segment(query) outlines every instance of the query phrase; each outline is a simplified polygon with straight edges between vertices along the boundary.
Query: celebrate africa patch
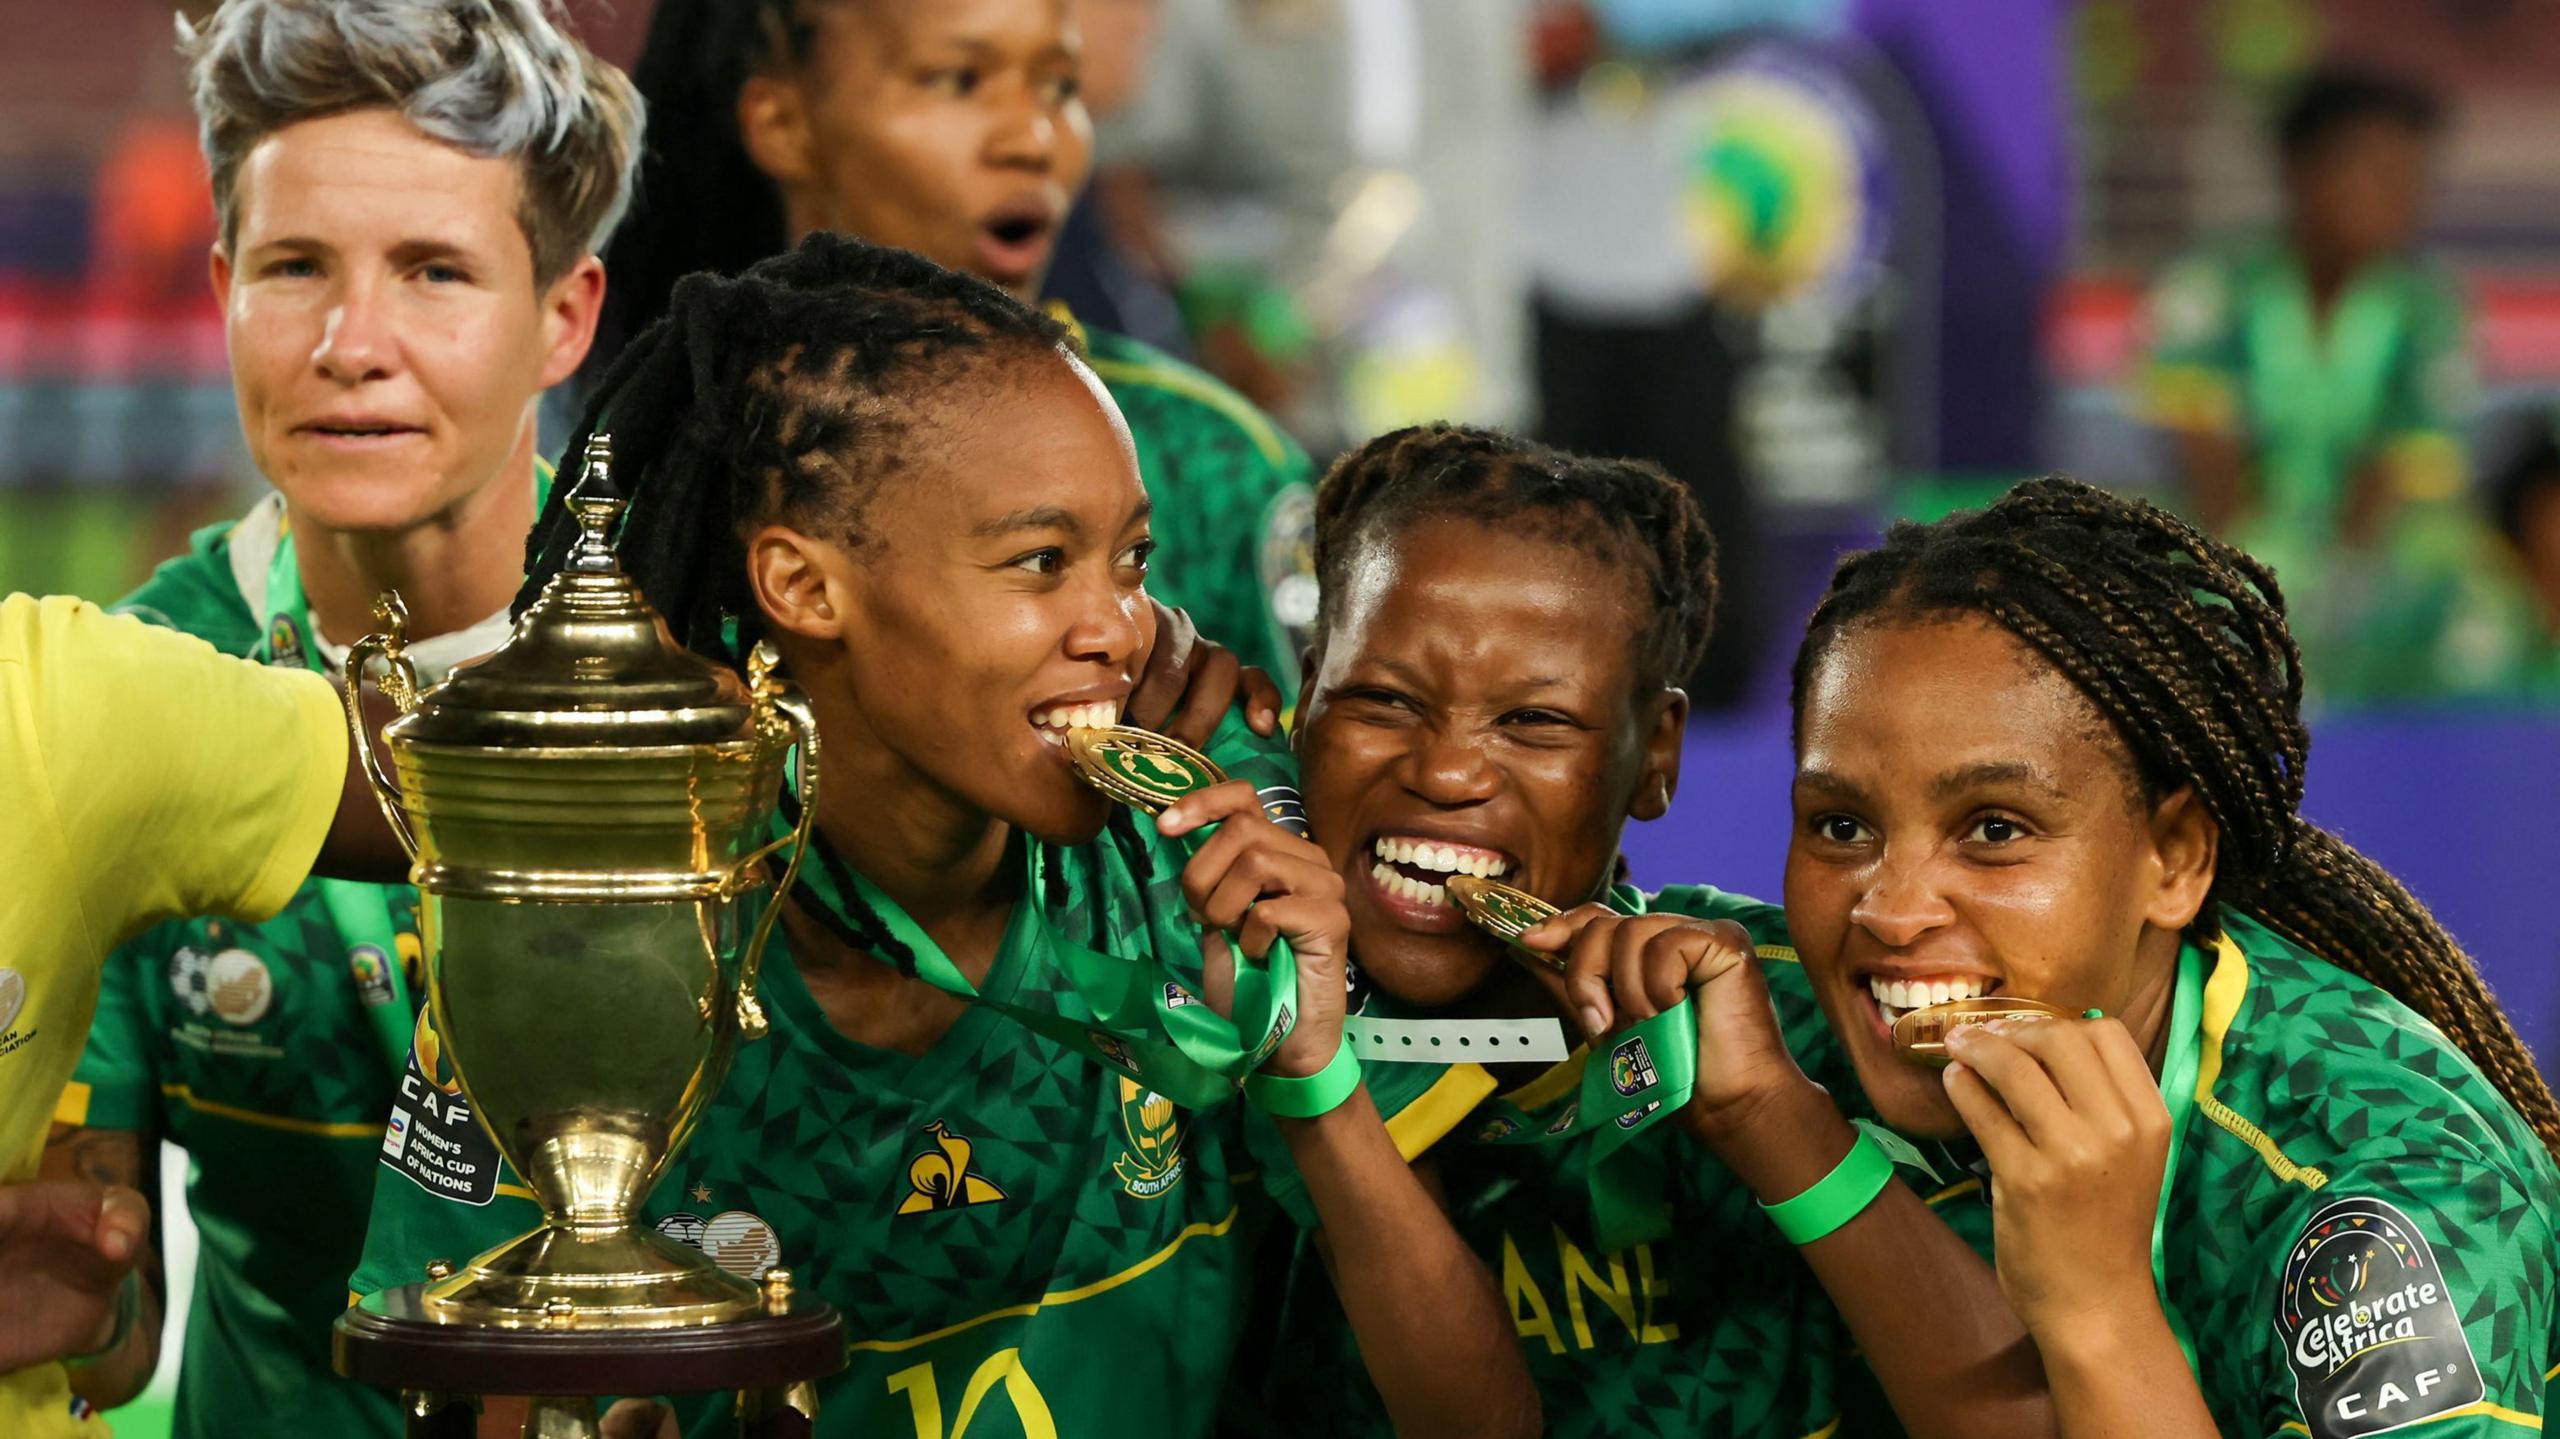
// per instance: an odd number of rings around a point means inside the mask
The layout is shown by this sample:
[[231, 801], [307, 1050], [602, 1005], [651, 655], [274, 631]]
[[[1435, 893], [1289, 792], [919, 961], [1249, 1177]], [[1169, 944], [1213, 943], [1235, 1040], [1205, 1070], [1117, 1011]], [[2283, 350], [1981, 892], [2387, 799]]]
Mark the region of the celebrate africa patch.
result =
[[2457, 1308], [2427, 1240], [2404, 1213], [2382, 1200], [2352, 1197], [2327, 1205], [2311, 1217], [2290, 1250], [2280, 1286], [2276, 1325], [2293, 1369], [2299, 1410], [2314, 1439], [2344, 1439], [2381, 1433], [2484, 1400], [2485, 1389]]

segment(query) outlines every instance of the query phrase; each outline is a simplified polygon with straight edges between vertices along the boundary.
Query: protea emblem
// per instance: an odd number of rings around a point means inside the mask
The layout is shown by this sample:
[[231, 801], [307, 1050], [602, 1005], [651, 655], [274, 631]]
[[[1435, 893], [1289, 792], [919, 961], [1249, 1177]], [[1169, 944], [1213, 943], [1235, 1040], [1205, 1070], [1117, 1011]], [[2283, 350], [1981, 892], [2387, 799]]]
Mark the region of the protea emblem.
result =
[[1119, 1115], [1127, 1144], [1127, 1153], [1113, 1164], [1113, 1172], [1133, 1198], [1154, 1199], [1177, 1185], [1184, 1169], [1179, 1111], [1170, 1100], [1123, 1076], [1117, 1081], [1120, 1095]]

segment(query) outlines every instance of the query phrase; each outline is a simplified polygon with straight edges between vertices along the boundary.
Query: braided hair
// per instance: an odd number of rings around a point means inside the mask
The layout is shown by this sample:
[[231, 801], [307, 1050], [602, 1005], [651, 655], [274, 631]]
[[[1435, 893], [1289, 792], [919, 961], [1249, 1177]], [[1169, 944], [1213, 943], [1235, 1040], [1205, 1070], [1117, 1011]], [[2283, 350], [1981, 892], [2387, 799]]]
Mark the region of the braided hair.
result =
[[[934, 417], [919, 400], [986, 379], [999, 364], [1054, 357], [1069, 340], [1064, 326], [979, 279], [943, 269], [911, 253], [822, 233], [732, 279], [700, 273], [678, 283], [667, 315], [627, 347], [590, 397], [565, 454], [578, 455], [598, 430], [612, 436], [619, 475], [633, 502], [617, 546], [623, 564], [686, 646], [725, 663], [737, 658], [725, 635], [734, 623], [742, 650], [760, 632], [759, 612], [747, 587], [743, 539], [758, 524], [778, 520], [858, 546], [869, 542], [861, 512], [882, 480], [909, 467], [911, 433]], [[565, 486], [557, 486], [528, 543], [527, 579], [514, 604], [520, 614], [561, 566], [579, 534]]]
[[1329, 626], [1350, 565], [1360, 551], [1424, 518], [1456, 518], [1517, 529], [1528, 526], [1604, 560], [1631, 565], [1651, 610], [1636, 643], [1640, 673], [1648, 684], [1670, 686], [1691, 672], [1709, 637], [1717, 595], [1714, 537], [1690, 491], [1651, 462], [1582, 457], [1486, 428], [1436, 423], [1388, 432], [1340, 458], [1323, 478], [1317, 492], [1314, 547], [1319, 589], [1318, 631]]
[[[680, 278], [698, 272], [729, 275], [789, 247], [781, 193], [748, 154], [737, 123], [737, 99], [750, 76], [808, 61], [816, 43], [815, 8], [827, 0], [659, 0], [632, 78], [653, 121], [641, 163], [634, 206], [603, 255], [611, 278], [595, 354], [607, 358], [665, 313]], [[589, 364], [589, 376], [601, 374], [602, 363]]]
[[[1065, 327], [979, 279], [950, 272], [910, 253], [820, 234], [732, 279], [695, 274], [677, 285], [668, 314], [625, 349], [590, 399], [566, 453], [579, 455], [599, 430], [613, 437], [618, 483], [631, 502], [616, 546], [622, 565], [688, 649], [729, 664], [761, 633], [761, 616], [748, 585], [744, 538], [759, 525], [776, 520], [856, 546], [874, 543], [862, 520], [881, 483], [912, 466], [911, 432], [933, 419], [931, 403], [997, 380], [1000, 365], [1054, 359], [1068, 342]], [[837, 877], [845, 915], [810, 912], [847, 943], [914, 974], [915, 958], [859, 896], [819, 834], [819, 863]], [[579, 533], [565, 484], [556, 486], [528, 542], [527, 579], [513, 606], [520, 616], [564, 565]]]
[[1793, 709], [1800, 740], [1807, 683], [1833, 641], [1852, 628], [1881, 620], [1967, 614], [1988, 618], [2044, 657], [2098, 709], [2130, 755], [2137, 785], [2150, 803], [2191, 787], [2221, 831], [2220, 861], [2199, 920], [2212, 933], [2224, 905], [2256, 917], [2281, 935], [2393, 994], [2443, 1031], [2484, 1070], [2548, 1145], [2560, 1148], [2560, 1106], [2466, 953], [2420, 901], [2379, 865], [2299, 813], [2310, 738], [2301, 717], [2302, 668], [2273, 571], [2159, 508], [2056, 476], [2023, 483], [1990, 507], [1930, 524], [1896, 524], [1881, 547], [1844, 560], [1814, 614], [1792, 672]]

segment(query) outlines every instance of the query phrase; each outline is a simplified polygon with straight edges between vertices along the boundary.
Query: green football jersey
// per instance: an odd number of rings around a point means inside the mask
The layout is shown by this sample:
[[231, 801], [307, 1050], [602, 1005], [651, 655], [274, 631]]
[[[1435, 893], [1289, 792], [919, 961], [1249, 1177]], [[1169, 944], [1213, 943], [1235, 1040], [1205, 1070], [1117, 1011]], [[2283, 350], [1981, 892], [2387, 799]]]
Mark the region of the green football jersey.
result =
[[[1482, 1067], [1370, 1066], [1370, 1087], [1403, 1153], [1435, 1161], [1454, 1225], [1498, 1282], [1543, 1401], [1546, 1432], [1553, 1436], [1706, 1435], [1796, 1439], [1832, 1433], [1847, 1331], [1808, 1268], [1731, 1174], [1673, 1123], [1657, 1123], [1633, 1139], [1621, 1156], [1665, 1177], [1674, 1237], [1603, 1253], [1593, 1242], [1589, 1145], [1580, 1138], [1543, 1145], [1474, 1142], [1478, 1135], [1499, 1136], [1515, 1122], [1480, 1109], [1498, 1086]], [[1322, 1272], [1303, 1250], [1291, 1276], [1276, 1380], [1260, 1404], [1280, 1419], [1272, 1433], [1387, 1434], [1393, 1432]], [[1845, 1063], [1799, 969], [1778, 908], [1707, 888], [1678, 886], [1649, 897], [1622, 887], [1610, 897], [1621, 913], [1669, 912], [1742, 922], [1754, 937], [1784, 1034], [1807, 1072], [1854, 1105]], [[1584, 1051], [1503, 1096], [1507, 1111], [1558, 1124], [1569, 1122], [1588, 1051]]]
[[[2560, 1344], [2560, 1301], [2554, 1294], [2554, 1216], [2560, 1213], [2560, 1171], [2527, 1123], [2462, 1052], [2398, 1000], [2241, 917], [2213, 951], [2186, 950], [2163, 1071], [2174, 1131], [2153, 1257], [2163, 1304], [2189, 1352], [2217, 1428], [2232, 1439], [2349, 1439], [2423, 1423], [2428, 1436], [2492, 1438], [2542, 1430]], [[1989, 1254], [1993, 1215], [1981, 1184], [1938, 1211]]]
[[1143, 480], [1155, 506], [1151, 530], [1158, 547], [1147, 587], [1161, 601], [1187, 610], [1202, 633], [1270, 672], [1292, 699], [1298, 687], [1297, 663], [1315, 617], [1312, 469], [1301, 447], [1247, 401], [1212, 378], [1126, 336], [1086, 330], [1087, 359], [1120, 408], [1132, 434]]
[[[1206, 1433], [1242, 1323], [1245, 1256], [1270, 1210], [1240, 1135], [1241, 1105], [1188, 1112], [985, 1006], [973, 1006], [920, 1058], [848, 1041], [819, 1009], [778, 931], [761, 968], [770, 1034], [740, 1047], [723, 1087], [651, 1196], [644, 1219], [743, 1275], [787, 1264], [799, 1291], [831, 1303], [847, 1320], [849, 1368], [819, 1384], [819, 1434], [968, 1439]], [[1178, 883], [1184, 848], [1123, 817], [1096, 843], [1040, 855], [1066, 895], [1021, 900], [982, 993], [996, 1003], [1091, 1017], [1033, 928], [1034, 906], [1064, 939], [1110, 953], [1152, 952], [1189, 983], [1198, 977], [1198, 939]], [[540, 1216], [515, 1175], [499, 1173], [487, 1193], [405, 1172], [383, 1174], [355, 1290], [362, 1294], [420, 1280], [430, 1259], [462, 1261], [535, 1226]], [[459, 1085], [440, 1071], [427, 1077], [441, 1097], [396, 1108], [385, 1155], [451, 1114]], [[725, 1399], [694, 1395], [677, 1399], [687, 1434], [728, 1434]]]

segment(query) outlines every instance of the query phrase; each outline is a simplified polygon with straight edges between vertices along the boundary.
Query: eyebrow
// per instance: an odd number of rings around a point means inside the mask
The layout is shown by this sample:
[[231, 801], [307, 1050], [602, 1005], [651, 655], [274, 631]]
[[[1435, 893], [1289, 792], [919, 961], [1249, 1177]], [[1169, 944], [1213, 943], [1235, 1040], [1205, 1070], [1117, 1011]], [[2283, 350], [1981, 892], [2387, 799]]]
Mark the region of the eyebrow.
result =
[[1799, 769], [1794, 782], [1799, 787], [1810, 788], [1834, 796], [1848, 798], [1861, 798], [1866, 793], [1862, 787], [1837, 774], [1821, 769]]
[[[1060, 505], [1042, 505], [1020, 508], [975, 524], [969, 531], [971, 538], [994, 538], [1036, 530], [1063, 530], [1073, 537], [1081, 538], [1084, 526], [1072, 510]], [[1122, 528], [1142, 522], [1152, 517], [1153, 504], [1151, 499], [1140, 503]]]
[[2024, 785], [2050, 797], [2063, 798], [2062, 792], [2031, 765], [2014, 761], [1985, 761], [1945, 772], [1932, 782], [1929, 793], [1932, 799], [1942, 799], [1961, 791], [1975, 787], [2002, 784]]

